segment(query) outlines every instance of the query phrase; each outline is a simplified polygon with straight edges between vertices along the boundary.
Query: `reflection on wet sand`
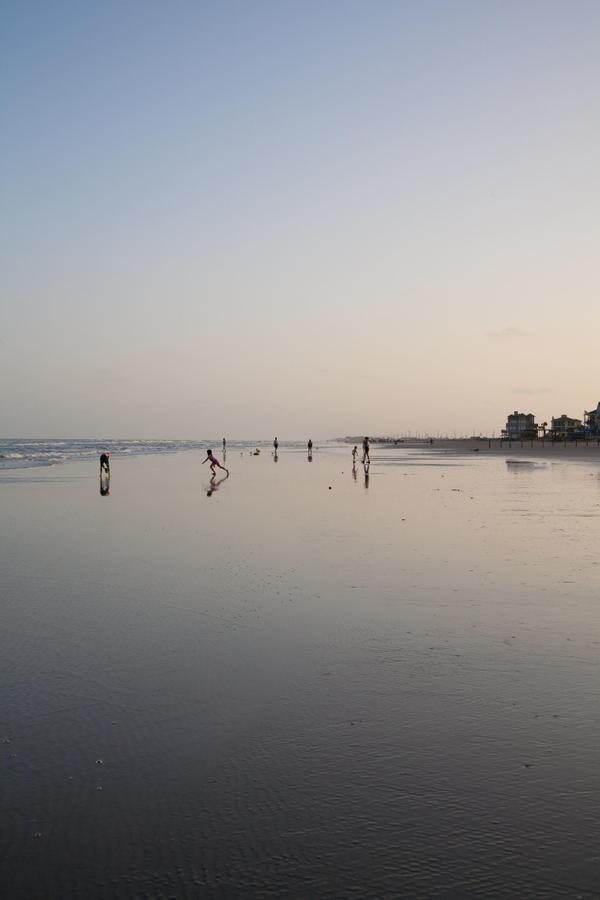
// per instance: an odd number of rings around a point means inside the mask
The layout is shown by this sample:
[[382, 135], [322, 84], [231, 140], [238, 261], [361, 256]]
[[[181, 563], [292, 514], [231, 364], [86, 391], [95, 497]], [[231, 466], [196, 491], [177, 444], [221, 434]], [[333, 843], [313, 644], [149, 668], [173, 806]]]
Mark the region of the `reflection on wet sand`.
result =
[[100, 496], [110, 496], [110, 472], [102, 471], [100, 475]]
[[[596, 859], [600, 837], [597, 690], [600, 619], [597, 600], [598, 464], [506, 466], [503, 458], [473, 454], [468, 461], [385, 449], [374, 458], [375, 490], [365, 489], [371, 473], [357, 461], [348, 481], [348, 447], [319, 451], [316, 467], [308, 466], [305, 445], [274, 471], [245, 453], [237, 459], [235, 479], [214, 504], [198, 503], [198, 454], [123, 460], [114, 502], [96, 507], [89, 464], [73, 464], [60, 482], [51, 470], [0, 485], [4, 628], [0, 632], [3, 669], [0, 748], [5, 779], [3, 895], [12, 898], [257, 897], [465, 897], [540, 900], [598, 896]], [[200, 480], [200, 491], [223, 490], [225, 471]], [[151, 847], [152, 866], [131, 864]], [[58, 501], [70, 512], [57, 517]]]
[[223, 482], [229, 478], [229, 472], [218, 480], [217, 481], [215, 473], [211, 478], [209, 484], [206, 488], [206, 493], [209, 498], [214, 492], [218, 491]]

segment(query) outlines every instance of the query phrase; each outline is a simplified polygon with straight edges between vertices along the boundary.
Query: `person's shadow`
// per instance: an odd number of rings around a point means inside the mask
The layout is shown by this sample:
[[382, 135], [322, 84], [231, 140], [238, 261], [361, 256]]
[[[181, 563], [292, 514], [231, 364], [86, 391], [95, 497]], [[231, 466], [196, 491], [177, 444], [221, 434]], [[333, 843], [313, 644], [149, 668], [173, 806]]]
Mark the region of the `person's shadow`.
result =
[[229, 478], [229, 474], [223, 475], [217, 482], [215, 473], [213, 474], [210, 480], [209, 485], [206, 491], [207, 496], [211, 497], [213, 493], [219, 489], [221, 484]]

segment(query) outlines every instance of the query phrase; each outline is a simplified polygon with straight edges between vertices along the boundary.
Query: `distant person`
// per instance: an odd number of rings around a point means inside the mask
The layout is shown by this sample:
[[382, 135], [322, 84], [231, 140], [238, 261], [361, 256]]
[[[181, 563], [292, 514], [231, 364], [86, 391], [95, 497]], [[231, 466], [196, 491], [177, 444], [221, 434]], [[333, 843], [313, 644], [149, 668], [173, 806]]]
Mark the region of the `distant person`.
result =
[[368, 462], [370, 463], [369, 446], [369, 441], [368, 436], [365, 436], [363, 440], [362, 446], [363, 450], [363, 456], [362, 461], [363, 463]]
[[356, 461], [356, 459], [358, 452], [356, 444], [353, 448], [352, 453], [353, 465], [355, 465]]
[[223, 453], [227, 452], [226, 451], [226, 441], [225, 436], [222, 441]]
[[110, 475], [110, 454], [107, 450], [100, 455], [100, 471], [101, 475], [104, 472]]
[[229, 476], [229, 470], [224, 467], [221, 464], [213, 454], [212, 449], [208, 449], [206, 458], [202, 463], [203, 465], [206, 461], [210, 461], [210, 467], [214, 476], [215, 473], [215, 466], [225, 471]]
[[278, 439], [276, 436], [273, 443], [275, 455], [276, 453], [277, 455], [278, 447]]
[[311, 439], [309, 439], [308, 442], [308, 453], [310, 454], [312, 453], [313, 443]]

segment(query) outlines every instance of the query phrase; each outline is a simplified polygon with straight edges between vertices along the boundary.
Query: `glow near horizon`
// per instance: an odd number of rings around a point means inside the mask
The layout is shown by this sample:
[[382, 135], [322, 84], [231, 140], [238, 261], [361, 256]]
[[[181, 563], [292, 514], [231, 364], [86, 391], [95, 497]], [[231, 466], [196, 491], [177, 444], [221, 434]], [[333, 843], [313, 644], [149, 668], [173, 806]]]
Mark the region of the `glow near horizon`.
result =
[[0, 321], [1, 422], [4, 435], [174, 437], [243, 436], [294, 438], [374, 433], [499, 431], [512, 409], [535, 412], [539, 422], [564, 412], [579, 417], [600, 399], [597, 340], [599, 330], [600, 144], [600, 4], [593, 2], [425, 2], [157, 3], [6, 3], [1, 16], [0, 90], [3, 116], [2, 227], [3, 300]]

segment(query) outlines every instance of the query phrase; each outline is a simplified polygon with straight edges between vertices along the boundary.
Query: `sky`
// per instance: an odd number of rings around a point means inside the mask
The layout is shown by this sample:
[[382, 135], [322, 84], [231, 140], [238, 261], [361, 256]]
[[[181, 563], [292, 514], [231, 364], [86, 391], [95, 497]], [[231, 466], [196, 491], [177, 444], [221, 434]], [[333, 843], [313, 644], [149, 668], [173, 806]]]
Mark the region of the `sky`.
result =
[[564, 413], [578, 417], [600, 401], [600, 4], [595, 0], [372, 0], [214, 0], [127, 0], [123, 2], [4, 0], [0, 7], [0, 431], [5, 437], [292, 438], [374, 435], [499, 433], [511, 411], [534, 412], [539, 422]]

